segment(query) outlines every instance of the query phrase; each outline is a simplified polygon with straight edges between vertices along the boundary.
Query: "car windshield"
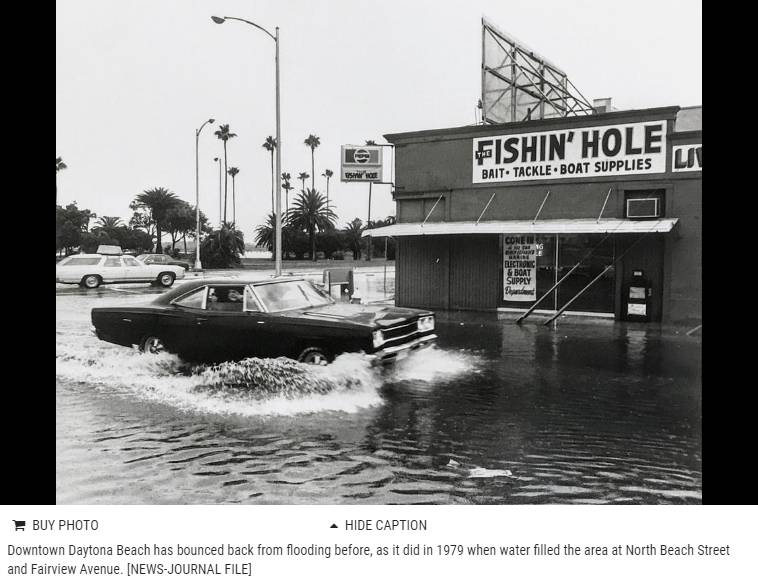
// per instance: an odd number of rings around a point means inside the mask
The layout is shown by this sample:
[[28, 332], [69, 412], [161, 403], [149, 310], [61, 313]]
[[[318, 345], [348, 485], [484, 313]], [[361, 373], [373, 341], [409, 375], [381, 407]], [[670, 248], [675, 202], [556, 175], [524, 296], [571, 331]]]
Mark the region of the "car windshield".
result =
[[146, 254], [141, 254], [136, 257], [137, 260], [144, 261], [145, 259], [148, 255]]
[[255, 286], [255, 290], [269, 312], [300, 309], [327, 305], [335, 302], [330, 296], [318, 289], [307, 280], [300, 281], [288, 281], [263, 284]]

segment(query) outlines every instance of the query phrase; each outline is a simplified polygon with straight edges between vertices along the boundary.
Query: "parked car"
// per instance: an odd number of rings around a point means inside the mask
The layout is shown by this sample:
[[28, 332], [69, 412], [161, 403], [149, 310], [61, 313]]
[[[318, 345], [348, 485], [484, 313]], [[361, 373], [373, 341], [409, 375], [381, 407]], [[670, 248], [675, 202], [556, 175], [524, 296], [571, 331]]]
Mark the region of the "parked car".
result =
[[184, 271], [188, 271], [192, 268], [189, 263], [181, 260], [175, 259], [166, 254], [142, 254], [136, 257], [137, 259], [148, 265], [152, 264], [175, 265], [180, 266], [186, 270]]
[[116, 344], [135, 347], [145, 352], [157, 353], [165, 350], [189, 361], [216, 362], [242, 359], [246, 357], [289, 357], [307, 363], [325, 365], [341, 353], [363, 351], [373, 356], [375, 362], [387, 362], [405, 357], [413, 351], [436, 340], [434, 315], [431, 311], [375, 305], [338, 304], [326, 293], [307, 280], [293, 277], [258, 281], [217, 279], [182, 283], [145, 306], [95, 308], [90, 312], [95, 333], [99, 339]]
[[105, 283], [142, 282], [150, 282], [166, 287], [171, 287], [175, 280], [184, 278], [184, 269], [178, 266], [166, 265], [147, 265], [132, 256], [120, 255], [86, 254], [76, 254], [68, 257], [60, 261], [56, 266], [56, 282], [72, 284], [78, 284], [87, 288], [96, 288]]

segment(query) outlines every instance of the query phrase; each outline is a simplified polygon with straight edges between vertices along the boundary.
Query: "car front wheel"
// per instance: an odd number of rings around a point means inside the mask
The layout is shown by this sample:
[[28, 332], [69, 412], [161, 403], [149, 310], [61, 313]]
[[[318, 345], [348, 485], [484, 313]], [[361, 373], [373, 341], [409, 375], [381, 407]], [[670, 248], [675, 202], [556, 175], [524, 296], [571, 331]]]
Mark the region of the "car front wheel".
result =
[[155, 336], [147, 336], [143, 341], [140, 347], [141, 351], [145, 353], [156, 354], [161, 353], [165, 351], [165, 347], [162, 341], [159, 337]]
[[101, 278], [97, 275], [87, 275], [82, 278], [81, 284], [86, 288], [93, 289], [99, 287], [101, 283]]
[[326, 366], [331, 360], [326, 352], [319, 348], [311, 347], [303, 351], [300, 355], [298, 361], [312, 365]]
[[170, 272], [162, 272], [158, 277], [157, 281], [161, 286], [165, 287], [169, 287], [175, 282], [175, 277], [174, 273]]

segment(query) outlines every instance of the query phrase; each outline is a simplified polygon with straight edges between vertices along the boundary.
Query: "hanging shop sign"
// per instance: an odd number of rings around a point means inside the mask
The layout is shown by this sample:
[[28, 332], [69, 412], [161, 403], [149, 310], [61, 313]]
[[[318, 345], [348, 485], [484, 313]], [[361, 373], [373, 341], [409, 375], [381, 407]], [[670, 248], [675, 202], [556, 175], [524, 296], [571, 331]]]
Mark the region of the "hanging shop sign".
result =
[[681, 172], [702, 171], [702, 143], [698, 144], [678, 145], [672, 147], [672, 172]]
[[503, 265], [504, 285], [504, 293], [503, 300], [508, 301], [536, 301], [536, 266], [539, 246], [534, 235], [521, 235], [505, 234], [504, 239], [504, 261]]
[[494, 183], [520, 181], [545, 181], [559, 179], [661, 173], [666, 172], [666, 120], [648, 122], [579, 128], [475, 138], [472, 142], [472, 161], [473, 183]]
[[379, 146], [365, 146], [343, 145], [341, 152], [341, 182], [382, 182], [382, 148]]

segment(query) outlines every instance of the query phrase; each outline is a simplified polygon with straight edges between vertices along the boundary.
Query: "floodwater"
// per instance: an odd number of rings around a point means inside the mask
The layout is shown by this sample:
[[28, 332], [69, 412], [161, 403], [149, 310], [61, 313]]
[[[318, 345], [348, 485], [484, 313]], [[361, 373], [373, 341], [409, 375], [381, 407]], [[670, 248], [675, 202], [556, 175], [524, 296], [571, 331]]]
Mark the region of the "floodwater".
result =
[[[208, 368], [192, 367], [169, 355], [151, 356], [100, 341], [89, 331], [91, 307], [146, 303], [159, 292], [140, 284], [88, 290], [56, 286], [57, 501], [61, 504], [162, 504], [239, 503], [262, 504], [354, 504], [701, 503], [701, 420], [700, 339], [655, 326], [562, 320], [553, 328], [542, 326], [539, 318], [520, 327], [509, 316], [479, 313], [438, 313], [439, 343], [385, 370], [371, 369], [364, 355], [345, 354], [324, 369], [282, 360], [250, 360]], [[381, 297], [385, 290], [382, 269], [360, 275], [366, 297]]]

